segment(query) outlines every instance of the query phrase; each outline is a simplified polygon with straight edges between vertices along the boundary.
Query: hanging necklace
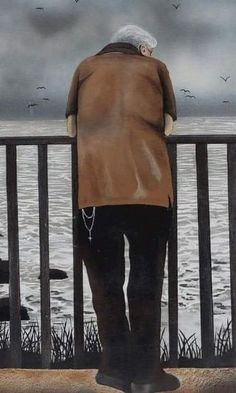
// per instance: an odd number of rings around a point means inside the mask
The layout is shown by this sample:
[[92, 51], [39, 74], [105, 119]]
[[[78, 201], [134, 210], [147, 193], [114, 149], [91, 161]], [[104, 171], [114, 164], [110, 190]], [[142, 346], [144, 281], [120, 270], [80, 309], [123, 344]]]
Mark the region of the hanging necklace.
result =
[[[95, 209], [97, 208], [93, 207], [92, 213], [91, 215], [87, 215], [84, 209], [82, 207], [82, 216], [84, 224], [89, 233], [88, 240], [89, 238], [90, 244], [92, 239], [91, 233], [94, 225], [95, 219]], [[90, 227], [87, 225], [86, 219], [92, 219], [92, 221]]]

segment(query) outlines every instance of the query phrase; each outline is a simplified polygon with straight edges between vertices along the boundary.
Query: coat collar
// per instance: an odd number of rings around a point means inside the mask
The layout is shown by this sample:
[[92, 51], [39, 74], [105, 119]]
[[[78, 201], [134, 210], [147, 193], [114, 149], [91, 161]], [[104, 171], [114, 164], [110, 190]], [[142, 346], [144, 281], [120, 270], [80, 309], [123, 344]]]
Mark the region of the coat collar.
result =
[[103, 49], [99, 51], [96, 55], [101, 55], [105, 53], [114, 52], [121, 52], [127, 54], [139, 55], [143, 56], [135, 46], [129, 43], [123, 42], [117, 42], [113, 43], [110, 43], [103, 48]]

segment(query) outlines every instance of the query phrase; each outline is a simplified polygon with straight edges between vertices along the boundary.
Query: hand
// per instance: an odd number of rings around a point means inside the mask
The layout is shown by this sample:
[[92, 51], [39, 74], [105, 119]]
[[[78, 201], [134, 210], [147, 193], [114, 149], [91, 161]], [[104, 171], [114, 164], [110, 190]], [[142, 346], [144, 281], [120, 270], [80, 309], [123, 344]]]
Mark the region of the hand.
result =
[[77, 133], [77, 116], [75, 115], [69, 115], [67, 119], [67, 126], [68, 136], [71, 137], [75, 137]]
[[173, 132], [174, 124], [173, 120], [169, 113], [165, 113], [164, 115], [165, 119], [165, 125], [164, 132], [166, 136], [167, 136]]

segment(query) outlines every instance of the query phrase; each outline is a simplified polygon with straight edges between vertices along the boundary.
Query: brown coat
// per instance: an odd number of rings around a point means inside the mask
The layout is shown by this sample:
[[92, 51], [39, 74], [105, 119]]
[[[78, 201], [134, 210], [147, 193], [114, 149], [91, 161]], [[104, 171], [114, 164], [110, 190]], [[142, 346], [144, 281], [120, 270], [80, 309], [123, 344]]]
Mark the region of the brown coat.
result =
[[77, 114], [77, 125], [79, 176], [79, 208], [91, 206], [126, 204], [147, 204], [169, 207], [169, 200], [173, 206], [173, 192], [171, 174], [168, 155], [164, 133], [164, 113], [168, 113], [176, 120], [176, 109], [174, 93], [168, 71], [164, 63], [156, 58], [141, 56], [131, 44], [110, 44], [101, 52], [82, 61], [75, 71], [69, 92], [66, 115]]

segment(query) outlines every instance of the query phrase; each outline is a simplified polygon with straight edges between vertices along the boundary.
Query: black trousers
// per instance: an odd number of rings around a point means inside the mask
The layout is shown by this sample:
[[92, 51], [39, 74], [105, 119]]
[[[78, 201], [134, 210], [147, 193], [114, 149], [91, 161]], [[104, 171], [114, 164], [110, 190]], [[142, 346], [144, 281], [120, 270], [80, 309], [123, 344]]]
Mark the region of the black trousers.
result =
[[[121, 374], [126, 372], [130, 373], [136, 382], [149, 382], [160, 367], [160, 340], [161, 300], [164, 270], [164, 266], [166, 255], [166, 245], [172, 220], [172, 209], [158, 206], [146, 205], [109, 205], [96, 208], [95, 220], [92, 232], [92, 239], [91, 244], [88, 238], [88, 233], [82, 218], [81, 210], [79, 210], [79, 234], [80, 248], [87, 271], [92, 294], [92, 299], [97, 318], [99, 335], [103, 350], [100, 370], [109, 373], [117, 372]], [[129, 241], [130, 270], [127, 291], [129, 314], [129, 323], [125, 311], [125, 301], [123, 287], [125, 278], [124, 233]], [[90, 207], [84, 210], [89, 216], [92, 211]], [[92, 221], [87, 218], [86, 222], [89, 227]]]

